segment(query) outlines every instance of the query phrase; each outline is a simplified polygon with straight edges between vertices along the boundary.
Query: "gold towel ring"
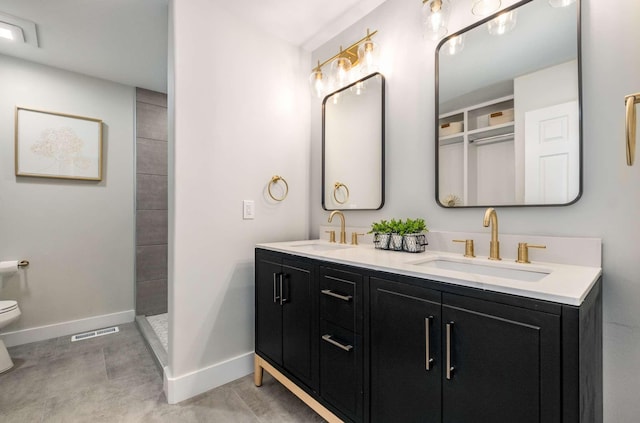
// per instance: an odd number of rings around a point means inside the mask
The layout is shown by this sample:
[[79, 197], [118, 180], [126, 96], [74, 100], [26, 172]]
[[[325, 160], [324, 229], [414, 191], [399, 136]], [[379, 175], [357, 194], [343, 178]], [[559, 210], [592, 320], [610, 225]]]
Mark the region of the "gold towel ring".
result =
[[627, 165], [631, 167], [634, 163], [636, 146], [636, 111], [635, 104], [640, 102], [640, 93], [625, 96], [626, 114], [626, 151]]
[[[349, 199], [350, 194], [349, 191], [348, 187], [344, 184], [340, 182], [336, 182], [334, 185], [333, 196], [336, 203], [341, 204], [345, 204]], [[343, 186], [346, 192], [346, 198], [342, 201], [338, 200], [337, 195], [336, 196], [337, 192]]]
[[[276, 175], [274, 175], [268, 185], [268, 191], [269, 195], [273, 200], [278, 201], [282, 201], [287, 197], [289, 188], [288, 184], [284, 178], [280, 176]], [[276, 182], [281, 181], [284, 183], [285, 187], [285, 191], [282, 197], [279, 198], [274, 196], [271, 190], [272, 185], [278, 183]]]

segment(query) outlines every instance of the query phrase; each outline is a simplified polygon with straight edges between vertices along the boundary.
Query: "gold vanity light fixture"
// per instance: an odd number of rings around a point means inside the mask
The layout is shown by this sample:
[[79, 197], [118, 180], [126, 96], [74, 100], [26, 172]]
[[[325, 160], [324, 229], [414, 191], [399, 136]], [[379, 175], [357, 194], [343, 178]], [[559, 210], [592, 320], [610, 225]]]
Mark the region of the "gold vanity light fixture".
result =
[[[364, 76], [377, 71], [378, 66], [379, 48], [377, 44], [372, 41], [372, 37], [379, 31], [370, 32], [367, 28], [367, 35], [344, 49], [340, 46], [339, 52], [335, 55], [323, 62], [318, 61], [317, 66], [313, 68], [309, 80], [311, 92], [315, 97], [320, 98], [331, 92], [346, 86], [354, 80], [353, 72], [357, 69]], [[323, 68], [329, 64], [330, 71], [328, 75], [323, 72]]]
[[472, 13], [477, 16], [487, 16], [495, 12], [500, 8], [501, 4], [501, 0], [472, 0]]
[[449, 0], [423, 0], [422, 11], [422, 21], [425, 26], [425, 36], [433, 40], [441, 39], [448, 31], [447, 27], [448, 21], [451, 11], [451, 4]]
[[487, 28], [488, 32], [492, 35], [503, 35], [511, 31], [515, 28], [516, 24], [517, 16], [517, 9], [512, 10], [500, 14], [495, 18], [491, 20], [487, 23]]

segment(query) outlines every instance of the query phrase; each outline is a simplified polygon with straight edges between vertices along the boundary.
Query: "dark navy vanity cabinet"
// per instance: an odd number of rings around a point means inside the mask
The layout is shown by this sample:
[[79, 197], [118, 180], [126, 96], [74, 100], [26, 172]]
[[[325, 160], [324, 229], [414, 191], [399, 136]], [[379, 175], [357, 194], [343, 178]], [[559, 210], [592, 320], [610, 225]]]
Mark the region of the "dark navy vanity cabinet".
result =
[[535, 423], [602, 423], [602, 304], [601, 281], [597, 282], [579, 307], [472, 288], [257, 249], [256, 254], [256, 354], [267, 361], [310, 396], [309, 404], [315, 401], [331, 414], [325, 419], [360, 422]]

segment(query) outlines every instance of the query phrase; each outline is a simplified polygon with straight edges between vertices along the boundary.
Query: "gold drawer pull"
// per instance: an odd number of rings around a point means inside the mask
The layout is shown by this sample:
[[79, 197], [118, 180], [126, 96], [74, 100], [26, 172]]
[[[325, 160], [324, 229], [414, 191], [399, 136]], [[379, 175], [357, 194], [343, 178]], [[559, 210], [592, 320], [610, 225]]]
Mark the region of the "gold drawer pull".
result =
[[323, 340], [345, 351], [349, 352], [353, 349], [353, 345], [345, 345], [332, 339], [332, 335], [326, 334], [322, 336]]
[[326, 295], [343, 300], [344, 301], [350, 302], [353, 297], [350, 295], [343, 295], [336, 293], [329, 289], [324, 289], [320, 292], [325, 295]]
[[455, 322], [451, 322], [446, 324], [446, 379], [448, 380], [452, 379], [452, 375], [454, 368], [451, 362], [452, 361], [451, 356], [451, 345], [452, 331], [454, 323]]
[[430, 327], [433, 316], [425, 317], [425, 349], [426, 353], [425, 354], [425, 368], [428, 372], [431, 368], [431, 364], [434, 360], [430, 356]]

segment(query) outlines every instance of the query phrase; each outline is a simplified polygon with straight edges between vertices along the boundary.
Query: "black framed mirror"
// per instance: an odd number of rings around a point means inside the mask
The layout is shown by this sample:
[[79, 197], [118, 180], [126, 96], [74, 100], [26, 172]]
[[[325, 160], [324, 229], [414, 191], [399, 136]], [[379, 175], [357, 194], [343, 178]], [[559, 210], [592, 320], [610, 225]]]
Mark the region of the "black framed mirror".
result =
[[563, 7], [553, 7], [548, 0], [525, 0], [443, 39], [437, 47], [435, 60], [436, 200], [443, 207], [530, 206], [568, 205], [578, 201], [582, 192], [582, 143], [581, 118], [580, 0]]
[[322, 104], [322, 205], [325, 210], [374, 210], [382, 208], [384, 204], [384, 185], [385, 79], [381, 73], [373, 73], [325, 97]]

